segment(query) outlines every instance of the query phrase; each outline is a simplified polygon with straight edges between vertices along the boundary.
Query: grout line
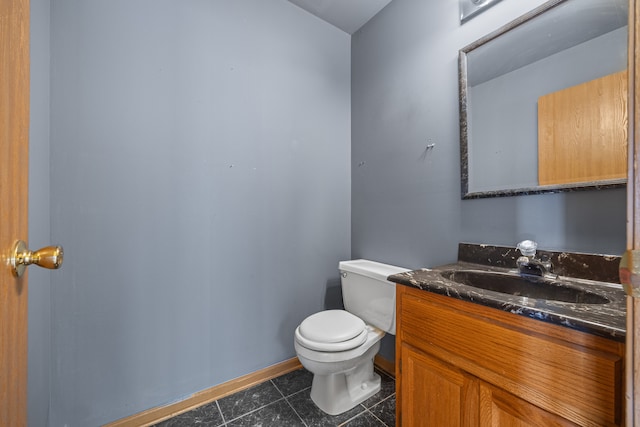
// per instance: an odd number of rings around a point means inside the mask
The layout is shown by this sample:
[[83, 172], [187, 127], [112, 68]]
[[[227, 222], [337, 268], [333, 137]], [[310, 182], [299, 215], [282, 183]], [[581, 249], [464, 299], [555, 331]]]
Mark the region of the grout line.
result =
[[[306, 427], [308, 427], [308, 425], [302, 417], [291, 404], [286, 396], [285, 399], [286, 402], [303, 424]], [[289, 396], [293, 396], [293, 393], [292, 395]]]
[[278, 387], [273, 380], [272, 378], [271, 380], [269, 380], [274, 387], [280, 394], [283, 398], [287, 398], [286, 397], [284, 394]]
[[345, 421], [338, 425], [338, 427], [343, 426], [362, 415], [366, 412], [368, 412], [368, 410], [363, 404], [359, 404], [359, 405], [363, 410], [349, 419]]
[[310, 391], [311, 387], [311, 386], [305, 388], [290, 394], [284, 398], [288, 398], [299, 394], [306, 391]]
[[372, 412], [368, 410], [369, 413], [382, 424], [382, 425], [387, 426], [387, 425], [383, 420], [378, 417]]
[[[374, 414], [374, 413], [370, 410], [377, 406], [390, 399], [393, 397], [395, 397], [396, 393], [395, 392], [380, 401], [368, 409], [371, 414], [372, 415], [382, 423], [383, 425], [388, 427], [387, 423], [385, 422]], [[394, 418], [395, 420], [395, 416], [394, 414]]]
[[228, 421], [228, 422], [232, 422], [244, 417], [248, 415], [256, 412], [267, 407], [268, 406], [276, 403], [281, 401], [282, 400], [287, 400], [283, 397], [278, 399], [277, 399], [266, 404], [262, 406], [247, 412], [239, 416]]
[[[277, 386], [273, 380], [274, 379], [270, 380], [278, 392], [282, 395], [284, 400], [287, 404], [293, 411], [300, 421], [303, 423], [304, 427], [309, 427], [300, 415], [291, 404], [287, 398], [284, 394]], [[298, 393], [298, 392], [288, 395], [292, 396]]]
[[222, 411], [218, 402], [218, 400], [215, 401], [215, 402], [222, 419], [223, 422], [221, 426], [226, 426], [227, 424], [225, 417]]
[[384, 402], [395, 396], [396, 393], [394, 392], [385, 398], [379, 401], [375, 404], [370, 407], [372, 408]]

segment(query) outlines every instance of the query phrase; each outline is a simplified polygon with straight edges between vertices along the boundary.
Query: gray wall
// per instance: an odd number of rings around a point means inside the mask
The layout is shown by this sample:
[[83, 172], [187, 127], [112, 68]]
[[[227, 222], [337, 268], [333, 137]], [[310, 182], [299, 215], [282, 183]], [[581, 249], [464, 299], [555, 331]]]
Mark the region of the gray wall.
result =
[[[49, 78], [50, 70], [49, 25], [50, 11], [49, 0], [31, 0], [31, 38], [30, 51], [31, 57], [30, 106], [29, 213], [29, 245], [32, 250], [51, 244], [50, 229], [49, 168], [49, 99]], [[51, 319], [51, 272], [31, 267], [28, 273], [29, 280], [28, 343], [28, 422], [30, 426], [48, 426], [50, 381]]]
[[304, 317], [324, 308], [326, 288], [338, 281], [337, 261], [350, 258], [350, 36], [283, 0], [160, 0], [89, 2], [78, 0], [56, 0], [51, 6], [51, 235], [65, 246], [65, 266], [52, 276], [51, 426], [93, 426], [161, 405], [295, 356], [292, 332]]
[[[503, 1], [461, 26], [457, 1], [395, 0], [352, 37], [352, 256], [368, 258], [411, 268], [434, 266], [456, 261], [458, 243], [463, 241], [513, 246], [523, 238], [534, 238], [542, 248], [601, 253], [621, 254], [625, 248], [626, 205], [625, 189], [463, 201], [460, 197], [457, 61], [459, 49], [543, 3], [543, 1]], [[381, 354], [393, 358], [393, 340], [385, 339]], [[425, 151], [427, 144], [436, 144], [433, 149]]]

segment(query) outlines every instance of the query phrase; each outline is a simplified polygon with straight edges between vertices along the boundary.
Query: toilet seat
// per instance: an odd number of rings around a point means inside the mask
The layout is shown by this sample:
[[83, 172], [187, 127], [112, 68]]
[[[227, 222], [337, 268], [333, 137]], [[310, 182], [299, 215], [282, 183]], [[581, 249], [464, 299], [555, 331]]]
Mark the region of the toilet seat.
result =
[[312, 315], [306, 318], [295, 331], [295, 337], [299, 344], [309, 349], [318, 351], [333, 352], [350, 350], [363, 344], [367, 338], [367, 331], [365, 323], [358, 317], [344, 310], [326, 310]]
[[294, 345], [296, 353], [299, 358], [316, 363], [340, 363], [355, 359], [361, 356], [368, 351], [386, 335], [384, 331], [370, 325], [367, 325], [366, 329], [367, 335], [363, 344], [349, 350], [339, 351], [330, 351], [314, 350], [304, 346], [297, 337], [294, 337]]

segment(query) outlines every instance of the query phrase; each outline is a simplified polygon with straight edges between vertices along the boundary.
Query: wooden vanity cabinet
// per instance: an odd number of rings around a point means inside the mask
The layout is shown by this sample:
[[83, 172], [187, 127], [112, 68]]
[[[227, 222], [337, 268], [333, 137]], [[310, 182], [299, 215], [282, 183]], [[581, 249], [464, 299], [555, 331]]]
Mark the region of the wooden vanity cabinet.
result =
[[623, 397], [624, 347], [623, 343], [464, 301], [398, 284], [397, 293], [396, 369], [397, 405], [397, 425], [406, 427], [421, 426], [599, 426], [623, 426]]

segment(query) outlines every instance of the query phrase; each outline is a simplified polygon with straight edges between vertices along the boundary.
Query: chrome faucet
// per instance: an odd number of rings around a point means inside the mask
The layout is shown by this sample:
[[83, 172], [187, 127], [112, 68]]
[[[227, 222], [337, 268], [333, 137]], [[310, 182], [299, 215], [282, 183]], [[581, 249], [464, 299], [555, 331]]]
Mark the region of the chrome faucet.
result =
[[520, 275], [533, 275], [542, 277], [553, 272], [553, 266], [550, 260], [546, 257], [536, 257], [537, 242], [529, 240], [524, 240], [517, 244], [516, 249], [520, 251], [522, 255], [515, 261]]

